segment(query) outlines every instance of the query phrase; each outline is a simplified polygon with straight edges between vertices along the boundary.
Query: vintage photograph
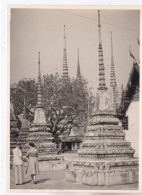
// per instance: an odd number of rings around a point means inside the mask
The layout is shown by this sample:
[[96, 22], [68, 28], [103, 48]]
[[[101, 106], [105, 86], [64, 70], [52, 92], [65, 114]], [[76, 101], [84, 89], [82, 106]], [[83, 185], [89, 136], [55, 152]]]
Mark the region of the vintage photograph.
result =
[[10, 190], [23, 190], [27, 191], [34, 190], [74, 190], [78, 191], [93, 190], [131, 191], [131, 192], [139, 190], [139, 103], [140, 53], [140, 9], [107, 9], [91, 7], [75, 7], [75, 8], [23, 7], [19, 8], [13, 7], [9, 9], [9, 24], [10, 72], [10, 118], [9, 137], [10, 141], [9, 146], [9, 171], [10, 175], [9, 182]]

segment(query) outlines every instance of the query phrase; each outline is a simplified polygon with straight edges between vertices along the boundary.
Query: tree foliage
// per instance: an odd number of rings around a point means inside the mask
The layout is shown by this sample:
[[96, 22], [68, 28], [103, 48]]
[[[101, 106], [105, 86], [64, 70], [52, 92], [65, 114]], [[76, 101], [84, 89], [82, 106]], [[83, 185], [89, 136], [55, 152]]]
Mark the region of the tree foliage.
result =
[[[44, 109], [46, 114], [47, 125], [51, 130], [54, 137], [57, 138], [61, 135], [68, 135], [72, 127], [76, 126], [77, 128], [81, 124], [86, 125], [88, 118], [88, 107], [90, 111], [92, 107], [93, 94], [92, 96], [91, 92], [87, 89], [87, 82], [84, 78], [78, 79], [69, 79], [65, 81], [57, 74], [53, 75], [47, 75], [49, 74], [43, 76], [42, 82], [43, 104]], [[24, 80], [19, 81], [19, 83], [11, 87], [11, 100], [14, 106], [15, 112], [17, 116], [22, 112], [23, 108], [24, 101], [24, 97], [26, 97], [26, 105], [27, 117], [31, 119], [31, 114], [30, 109], [35, 108], [37, 99], [37, 85], [35, 80]]]
[[30, 108], [35, 106], [36, 105], [37, 97], [37, 85], [35, 80], [31, 79], [22, 79], [24, 80], [20, 80], [17, 84], [12, 84], [10, 88], [10, 100], [12, 103], [14, 107], [14, 111], [16, 116], [16, 118], [21, 114], [24, 108], [24, 99], [25, 97], [26, 105], [26, 113], [27, 119], [32, 120], [30, 117]]

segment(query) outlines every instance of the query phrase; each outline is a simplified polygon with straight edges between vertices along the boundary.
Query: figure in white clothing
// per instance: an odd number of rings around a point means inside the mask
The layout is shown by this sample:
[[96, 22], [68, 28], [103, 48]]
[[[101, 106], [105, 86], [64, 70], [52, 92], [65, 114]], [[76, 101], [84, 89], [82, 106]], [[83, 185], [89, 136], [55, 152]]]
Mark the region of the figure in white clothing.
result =
[[21, 145], [22, 144], [18, 143], [17, 142], [16, 147], [17, 148], [13, 149], [13, 158], [14, 156], [13, 162], [15, 173], [15, 184], [18, 185], [22, 185], [23, 183], [24, 178], [23, 169], [22, 153], [21, 149]]

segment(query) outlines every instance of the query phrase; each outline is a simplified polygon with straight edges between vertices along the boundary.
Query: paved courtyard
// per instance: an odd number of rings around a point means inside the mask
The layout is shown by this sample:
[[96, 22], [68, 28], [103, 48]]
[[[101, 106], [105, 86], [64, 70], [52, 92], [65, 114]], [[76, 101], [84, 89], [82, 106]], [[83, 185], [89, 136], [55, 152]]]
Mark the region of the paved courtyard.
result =
[[66, 181], [65, 176], [65, 170], [55, 171], [41, 172], [38, 176], [38, 183], [36, 184], [31, 184], [30, 181], [30, 177], [26, 175], [25, 176], [25, 180], [24, 185], [15, 185], [14, 180], [14, 170], [11, 170], [11, 175], [10, 188], [13, 189], [51, 189], [61, 189], [66, 190], [70, 189], [79, 190], [137, 190], [138, 186], [137, 184], [126, 185], [106, 187], [107, 186], [102, 187], [85, 185], [70, 182]]
[[[10, 174], [11, 174], [10, 187], [12, 189], [46, 189], [67, 190], [137, 190], [138, 188], [138, 184], [123, 185], [115, 186], [109, 186], [111, 187], [103, 186], [100, 187], [96, 186], [82, 185], [82, 184], [70, 182], [66, 181], [65, 176], [65, 170], [47, 171], [41, 171], [37, 178], [38, 182], [37, 184], [31, 184], [30, 181], [31, 181], [29, 176], [25, 174], [25, 178], [24, 185], [15, 185], [14, 180], [14, 171], [12, 168]], [[65, 153], [64, 156], [65, 160], [74, 159], [76, 156], [76, 154], [74, 153]]]

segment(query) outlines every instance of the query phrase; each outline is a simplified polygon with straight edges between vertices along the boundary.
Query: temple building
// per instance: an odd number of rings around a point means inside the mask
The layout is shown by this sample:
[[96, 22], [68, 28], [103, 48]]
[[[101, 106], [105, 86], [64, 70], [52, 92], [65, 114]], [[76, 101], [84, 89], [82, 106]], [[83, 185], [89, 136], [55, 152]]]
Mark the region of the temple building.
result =
[[[34, 120], [32, 124], [30, 125], [28, 139], [27, 137], [27, 142], [31, 142], [35, 143], [36, 147], [38, 148], [39, 154], [39, 161], [43, 161], [56, 160], [60, 159], [60, 157], [61, 156], [57, 155], [57, 151], [55, 143], [53, 143], [53, 139], [54, 139], [49, 128], [47, 126], [46, 118], [44, 109], [42, 103], [42, 89], [41, 82], [40, 63], [40, 52], [37, 54], [39, 55], [38, 60], [38, 91], [36, 109], [34, 115]], [[25, 149], [27, 149], [27, 145], [25, 145]]]
[[113, 105], [112, 100], [110, 97], [110, 93], [108, 93], [108, 89], [105, 82], [105, 71], [103, 57], [103, 51], [101, 37], [100, 11], [98, 11], [98, 27], [99, 45], [98, 49], [99, 57], [99, 83], [97, 96], [98, 100], [98, 107], [92, 112], [92, 116], [88, 124], [86, 132], [82, 143], [82, 147], [77, 151], [78, 157], [71, 162], [66, 171], [66, 179], [69, 181], [74, 182], [96, 186], [104, 186], [119, 185], [137, 183], [138, 181], [138, 172], [139, 160], [134, 157], [135, 150], [131, 147], [131, 143], [125, 140], [125, 134], [123, 128], [120, 124], [116, 111], [111, 105]]
[[130, 50], [130, 55], [133, 59], [133, 62], [132, 67], [128, 81], [126, 86], [125, 89], [122, 89], [122, 93], [121, 102], [118, 112], [119, 117], [125, 130], [126, 135], [126, 139], [129, 141], [131, 141], [132, 146], [135, 150], [135, 156], [138, 157], [139, 155], [139, 80], [140, 76], [139, 67], [139, 61], [135, 59], [135, 58], [131, 52]]

